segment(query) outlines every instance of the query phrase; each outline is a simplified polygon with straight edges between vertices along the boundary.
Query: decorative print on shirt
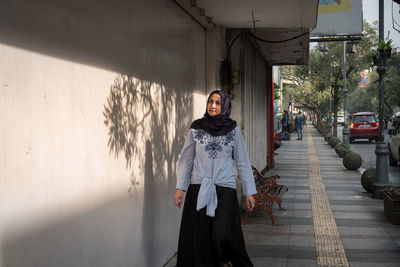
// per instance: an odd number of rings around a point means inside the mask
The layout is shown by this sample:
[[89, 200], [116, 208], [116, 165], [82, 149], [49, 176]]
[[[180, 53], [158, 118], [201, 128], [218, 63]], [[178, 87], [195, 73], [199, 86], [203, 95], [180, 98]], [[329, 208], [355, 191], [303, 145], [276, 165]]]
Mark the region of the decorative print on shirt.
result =
[[226, 135], [220, 136], [213, 136], [200, 129], [196, 129], [194, 130], [195, 134], [194, 139], [201, 144], [205, 145], [205, 151], [208, 152], [208, 158], [213, 159], [217, 158], [219, 152], [223, 152], [222, 151], [223, 146], [228, 146], [230, 142], [232, 142], [235, 134], [235, 130], [234, 130], [230, 132]]

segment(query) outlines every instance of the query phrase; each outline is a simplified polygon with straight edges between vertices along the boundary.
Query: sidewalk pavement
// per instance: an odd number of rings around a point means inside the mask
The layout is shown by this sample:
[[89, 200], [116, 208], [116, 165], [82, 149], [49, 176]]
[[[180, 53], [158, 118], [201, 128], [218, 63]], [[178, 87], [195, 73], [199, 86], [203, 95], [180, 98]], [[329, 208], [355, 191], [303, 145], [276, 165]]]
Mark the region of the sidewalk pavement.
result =
[[295, 133], [291, 135], [291, 140], [282, 142], [275, 158], [275, 167], [264, 175], [269, 176], [276, 174], [280, 175], [279, 183], [287, 186], [289, 190], [283, 197], [283, 207], [286, 211], [280, 211], [275, 203], [274, 208], [274, 216], [279, 226], [272, 226], [270, 218], [265, 212], [257, 211], [249, 217], [248, 224], [242, 225], [245, 237], [247, 250], [255, 266], [341, 266], [362, 267], [375, 266], [400, 267], [400, 225], [394, 225], [388, 222], [383, 211], [383, 200], [372, 199], [361, 186], [359, 172], [347, 170], [342, 164], [342, 160], [313, 127], [304, 128], [304, 140], [297, 140]]

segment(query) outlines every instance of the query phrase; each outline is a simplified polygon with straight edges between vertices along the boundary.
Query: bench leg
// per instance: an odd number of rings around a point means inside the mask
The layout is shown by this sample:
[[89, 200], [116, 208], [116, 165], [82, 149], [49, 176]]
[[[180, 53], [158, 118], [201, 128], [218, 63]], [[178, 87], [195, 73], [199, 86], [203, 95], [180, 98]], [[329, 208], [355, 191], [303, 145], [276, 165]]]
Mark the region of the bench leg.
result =
[[273, 206], [273, 203], [271, 203], [271, 204], [267, 210], [267, 212], [270, 217], [272, 221], [272, 225], [274, 226], [278, 226], [280, 224], [276, 224], [273, 214], [272, 210]]
[[281, 207], [282, 199], [278, 198], [276, 198], [276, 200], [279, 206], [279, 209], [284, 211], [285, 209]]

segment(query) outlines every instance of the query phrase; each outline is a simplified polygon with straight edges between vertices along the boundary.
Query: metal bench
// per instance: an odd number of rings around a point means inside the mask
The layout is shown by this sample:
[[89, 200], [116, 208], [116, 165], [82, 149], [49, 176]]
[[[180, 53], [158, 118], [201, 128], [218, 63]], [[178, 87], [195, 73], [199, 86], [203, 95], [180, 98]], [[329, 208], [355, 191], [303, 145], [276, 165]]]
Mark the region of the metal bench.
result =
[[[279, 175], [275, 175], [270, 177], [266, 177], [260, 174], [256, 168], [252, 166], [253, 173], [256, 185], [257, 193], [254, 197], [256, 202], [253, 211], [258, 210], [265, 210], [271, 218], [273, 225], [276, 225], [272, 210], [274, 201], [278, 203], [280, 210], [285, 210], [281, 206], [282, 201], [281, 197], [284, 193], [288, 191], [288, 187], [276, 183], [276, 179], [278, 179], [281, 177]], [[243, 221], [243, 223], [247, 224], [247, 220], [250, 213], [247, 209], [246, 215]]]
[[274, 141], [277, 141], [279, 144], [280, 146], [282, 142], [282, 132], [274, 132]]

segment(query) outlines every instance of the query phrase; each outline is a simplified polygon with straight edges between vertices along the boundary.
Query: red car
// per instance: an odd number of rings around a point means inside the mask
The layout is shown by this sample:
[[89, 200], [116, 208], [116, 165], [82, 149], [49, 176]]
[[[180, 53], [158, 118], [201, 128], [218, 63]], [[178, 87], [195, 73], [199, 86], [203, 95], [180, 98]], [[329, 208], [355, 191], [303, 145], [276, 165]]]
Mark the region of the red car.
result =
[[356, 139], [369, 139], [370, 143], [373, 140], [378, 141], [379, 133], [379, 123], [376, 118], [375, 114], [371, 112], [360, 112], [351, 115], [349, 122], [350, 132], [350, 144]]

